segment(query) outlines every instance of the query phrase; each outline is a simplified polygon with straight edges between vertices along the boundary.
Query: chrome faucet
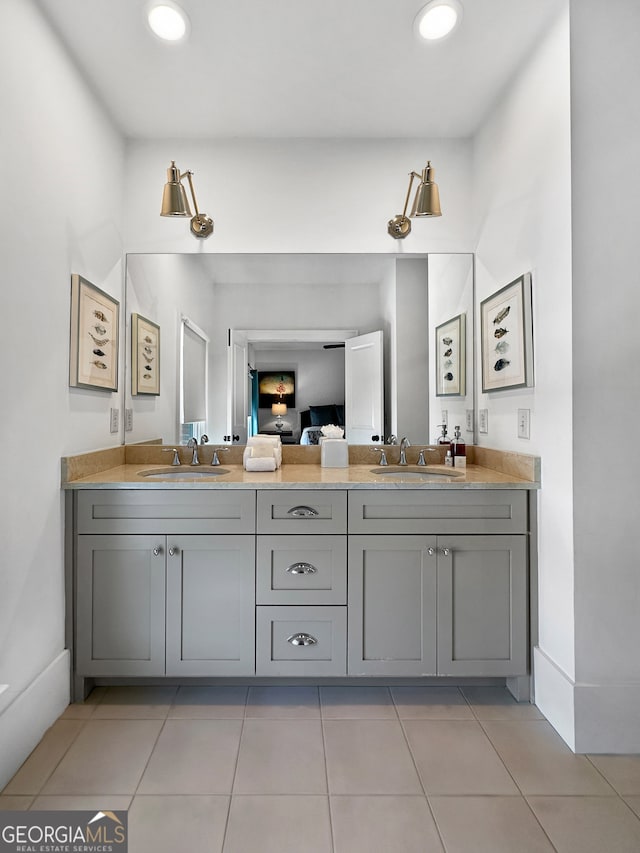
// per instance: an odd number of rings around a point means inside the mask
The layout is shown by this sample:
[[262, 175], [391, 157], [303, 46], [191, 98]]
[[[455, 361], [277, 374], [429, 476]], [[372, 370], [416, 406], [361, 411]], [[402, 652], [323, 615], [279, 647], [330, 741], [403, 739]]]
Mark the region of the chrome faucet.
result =
[[214, 448], [213, 454], [211, 462], [211, 466], [220, 466], [220, 461], [218, 456], [218, 452], [228, 452], [230, 448], [226, 446]]
[[400, 444], [400, 455], [398, 464], [403, 466], [408, 464], [406, 458], [406, 448], [410, 446], [410, 442], [407, 437], [402, 437]]
[[388, 465], [386, 454], [384, 447], [372, 447], [369, 449], [373, 452], [377, 452], [381, 453], [379, 462], [380, 466], [384, 466]]
[[200, 464], [197, 451], [198, 447], [198, 442], [196, 438], [191, 438], [187, 443], [187, 447], [191, 447], [193, 451], [191, 463], [192, 466], [196, 466]]

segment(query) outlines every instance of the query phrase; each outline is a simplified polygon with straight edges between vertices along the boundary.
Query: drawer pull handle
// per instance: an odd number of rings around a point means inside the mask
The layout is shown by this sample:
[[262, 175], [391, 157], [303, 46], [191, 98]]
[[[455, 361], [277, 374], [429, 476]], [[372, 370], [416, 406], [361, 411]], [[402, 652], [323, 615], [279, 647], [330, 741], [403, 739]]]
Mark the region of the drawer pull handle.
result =
[[450, 549], [446, 547], [442, 549], [442, 552], [444, 556], [449, 556], [450, 552]]
[[156, 545], [152, 550], [152, 552], [154, 556], [158, 556], [163, 553], [163, 549], [161, 545]]
[[179, 553], [179, 548], [176, 546], [171, 546], [169, 549], [169, 556], [173, 557]]
[[316, 517], [319, 515], [318, 511], [313, 508], [308, 506], [301, 505], [292, 508], [288, 510], [288, 514], [296, 518], [311, 518]]
[[429, 547], [427, 550], [428, 555], [432, 556], [436, 553], [434, 548], [433, 547]]
[[303, 574], [312, 574], [318, 572], [315, 566], [307, 562], [296, 562], [288, 567], [286, 570], [289, 573], [294, 575]]
[[287, 640], [287, 642], [295, 646], [308, 646], [317, 644], [318, 640], [312, 636], [308, 634], [304, 633], [297, 633], [290, 636]]

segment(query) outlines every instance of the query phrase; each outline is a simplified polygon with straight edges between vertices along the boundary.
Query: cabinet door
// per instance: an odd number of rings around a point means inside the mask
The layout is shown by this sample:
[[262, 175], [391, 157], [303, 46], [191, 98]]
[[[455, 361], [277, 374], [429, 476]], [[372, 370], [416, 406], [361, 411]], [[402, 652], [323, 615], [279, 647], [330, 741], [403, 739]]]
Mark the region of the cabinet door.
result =
[[505, 536], [451, 536], [438, 538], [438, 673], [444, 675], [507, 676], [524, 675], [527, 671], [527, 568], [526, 535]]
[[78, 537], [77, 572], [77, 600], [76, 671], [81, 675], [124, 676], [164, 675], [165, 587], [165, 568], [164, 537], [139, 535], [87, 535]]
[[167, 536], [167, 618], [166, 675], [249, 675], [254, 673], [255, 607], [254, 537], [246, 535]]
[[397, 535], [382, 536], [351, 536], [349, 541], [348, 622], [348, 671], [350, 675], [389, 675], [393, 676], [434, 675], [436, 671], [436, 574], [435, 537]]

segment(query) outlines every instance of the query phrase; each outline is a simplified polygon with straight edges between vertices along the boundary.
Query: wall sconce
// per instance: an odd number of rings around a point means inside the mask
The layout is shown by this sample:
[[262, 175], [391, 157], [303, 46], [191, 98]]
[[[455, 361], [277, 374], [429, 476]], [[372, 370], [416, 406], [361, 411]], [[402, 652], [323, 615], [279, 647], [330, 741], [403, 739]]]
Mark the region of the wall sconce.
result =
[[282, 416], [287, 414], [287, 405], [283, 402], [279, 401], [273, 403], [271, 409], [272, 414], [278, 418], [275, 423], [276, 429], [280, 430], [283, 428], [284, 424], [282, 420]]
[[195, 211], [195, 215], [191, 219], [190, 227], [191, 231], [196, 237], [205, 238], [212, 234], [214, 226], [213, 220], [203, 213], [199, 212], [192, 179], [193, 171], [188, 171], [181, 174], [176, 166], [175, 161], [171, 161], [171, 165], [167, 170], [167, 182], [164, 187], [161, 211], [160, 215], [168, 217], [191, 217], [191, 211], [185, 189], [181, 182], [183, 178], [187, 177]]
[[420, 178], [420, 183], [417, 189], [410, 217], [441, 216], [441, 212], [438, 185], [432, 180], [434, 171], [429, 160], [421, 175], [414, 171], [410, 172], [410, 180], [402, 214], [396, 216], [388, 222], [388, 233], [395, 239], [404, 239], [411, 231], [411, 221], [406, 215], [407, 208], [414, 178]]

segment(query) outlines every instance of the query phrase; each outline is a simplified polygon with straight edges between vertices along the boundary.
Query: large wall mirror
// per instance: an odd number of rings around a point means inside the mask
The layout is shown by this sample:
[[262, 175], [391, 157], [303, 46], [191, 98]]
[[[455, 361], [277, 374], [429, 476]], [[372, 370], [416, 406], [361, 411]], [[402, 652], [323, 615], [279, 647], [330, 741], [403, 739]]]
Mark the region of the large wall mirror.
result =
[[[126, 352], [125, 407], [134, 413], [124, 438], [127, 444], [161, 440], [165, 444], [185, 443], [189, 437], [207, 435], [211, 443], [222, 444], [228, 436], [242, 444], [251, 431], [281, 432], [286, 443], [312, 443], [320, 421], [345, 422], [347, 440], [357, 444], [406, 435], [414, 445], [435, 442], [445, 412], [451, 434], [456, 423], [467, 430], [466, 412], [474, 409], [474, 271], [472, 254], [438, 254], [415, 256], [360, 254], [128, 254], [126, 268]], [[368, 398], [384, 400], [380, 420], [367, 420]], [[143, 331], [134, 330], [136, 376], [132, 376], [132, 319]], [[360, 362], [360, 353], [381, 346], [369, 360]], [[354, 423], [354, 398], [365, 422]], [[474, 441], [473, 432], [466, 432], [467, 441]]]

